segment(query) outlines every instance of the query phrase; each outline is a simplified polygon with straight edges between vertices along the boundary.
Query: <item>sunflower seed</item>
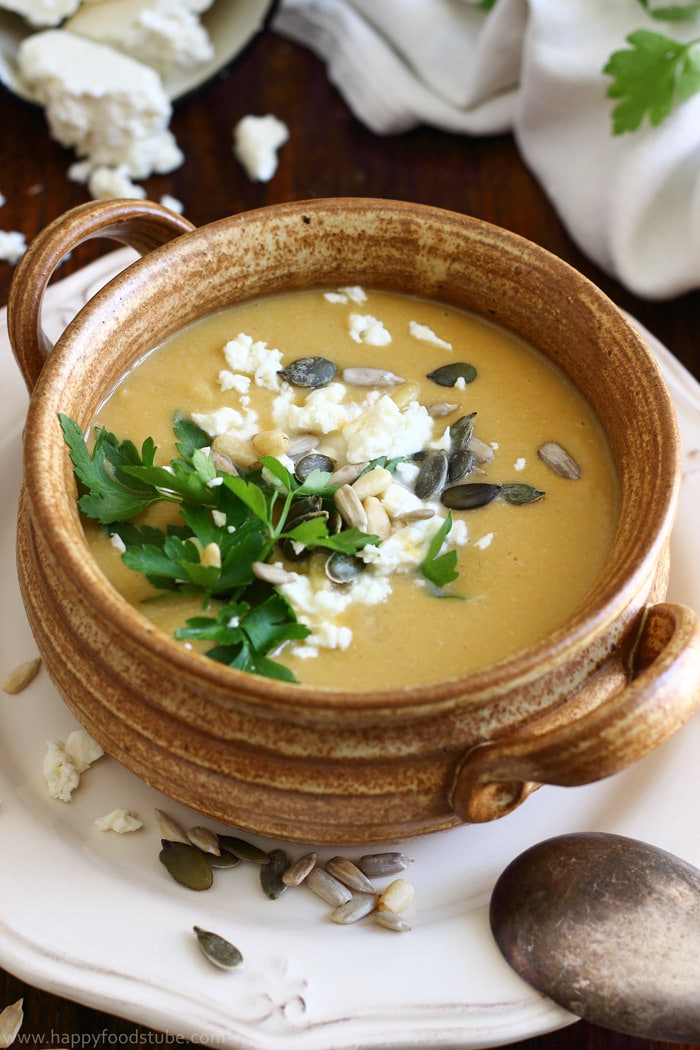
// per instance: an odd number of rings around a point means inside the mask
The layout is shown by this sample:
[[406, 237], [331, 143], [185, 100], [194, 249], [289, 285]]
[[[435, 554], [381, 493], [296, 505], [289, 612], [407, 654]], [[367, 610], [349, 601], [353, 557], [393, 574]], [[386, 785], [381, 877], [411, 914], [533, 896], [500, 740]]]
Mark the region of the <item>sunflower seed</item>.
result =
[[223, 852], [230, 853], [243, 860], [258, 864], [267, 864], [269, 861], [269, 855], [263, 850], [246, 840], [234, 836], [226, 835], [219, 835], [218, 838], [220, 847]]
[[390, 883], [380, 894], [378, 900], [377, 907], [379, 911], [387, 911], [395, 913], [399, 913], [407, 908], [414, 898], [414, 887], [409, 881], [403, 878], [397, 878]]
[[455, 386], [458, 380], [462, 379], [465, 384], [473, 381], [476, 377], [476, 369], [472, 365], [465, 362], [455, 362], [440, 367], [427, 375], [427, 378], [442, 386], [451, 387]]
[[282, 875], [282, 881], [288, 886], [297, 886], [301, 884], [315, 867], [317, 859], [317, 852], [312, 852], [302, 856], [292, 863]]
[[501, 487], [501, 494], [503, 499], [508, 503], [514, 505], [522, 505], [536, 501], [544, 497], [545, 492], [527, 484], [519, 483], [504, 483]]
[[203, 853], [190, 843], [162, 841], [162, 848], [159, 854], [159, 859], [171, 876], [180, 884], [190, 889], [200, 891], [209, 889], [213, 882], [213, 875], [211, 867]]
[[375, 911], [374, 916], [376, 923], [387, 929], [397, 932], [406, 932], [411, 930], [411, 926], [401, 915], [388, 911]]
[[218, 838], [210, 829], [202, 826], [196, 826], [185, 832], [190, 843], [202, 851], [215, 856], [221, 856], [221, 850]]
[[482, 465], [491, 461], [494, 456], [494, 449], [484, 441], [473, 435], [468, 442], [467, 448], [475, 455], [478, 464]]
[[292, 385], [301, 387], [315, 389], [328, 384], [334, 377], [336, 373], [336, 366], [328, 359], [321, 357], [303, 357], [292, 362], [278, 373]]
[[41, 657], [36, 658], [21, 663], [8, 673], [3, 682], [2, 688], [5, 693], [14, 695], [18, 694], [26, 688], [34, 679], [38, 673], [42, 662]]
[[556, 442], [550, 441], [541, 446], [538, 450], [538, 457], [558, 475], [566, 479], [577, 480], [581, 477], [581, 468], [565, 449]]
[[171, 842], [180, 842], [185, 844], [189, 844], [189, 840], [187, 834], [182, 827], [167, 814], [158, 808], [154, 811], [159, 828], [161, 838]]
[[304, 885], [331, 906], [335, 907], [349, 901], [352, 896], [351, 890], [327, 871], [315, 866], [309, 873], [304, 881]]
[[376, 910], [377, 904], [376, 893], [357, 893], [352, 896], [350, 900], [336, 907], [331, 914], [331, 918], [335, 923], [348, 925], [358, 921]]
[[350, 889], [362, 893], [373, 894], [375, 890], [371, 882], [358, 866], [348, 859], [342, 856], [335, 856], [326, 863], [326, 870]]
[[252, 565], [253, 574], [259, 579], [276, 586], [291, 582], [295, 579], [294, 574], [290, 573], [281, 566], [270, 563], [255, 561]]
[[446, 489], [442, 492], [441, 499], [442, 504], [450, 509], [467, 510], [476, 509], [484, 506], [491, 502], [500, 494], [501, 486], [496, 484], [473, 482], [456, 485]]
[[410, 523], [415, 521], [428, 520], [435, 515], [435, 511], [429, 507], [417, 507], [399, 513], [394, 515], [394, 521], [405, 524]]
[[243, 964], [243, 957], [238, 948], [217, 934], [203, 929], [195, 925], [193, 929], [196, 935], [199, 946], [206, 958], [216, 967], [228, 971], [240, 969]]
[[291, 437], [288, 452], [289, 457], [295, 462], [303, 456], [314, 450], [318, 442], [318, 435], [311, 433], [301, 433]]
[[23, 1007], [23, 999], [21, 998], [0, 1011], [0, 1047], [8, 1047], [12, 1046], [22, 1026], [24, 1018]]
[[260, 882], [265, 895], [271, 899], [277, 899], [289, 888], [282, 878], [290, 865], [290, 859], [284, 850], [278, 848], [271, 850], [268, 854], [268, 863], [260, 866]]
[[405, 382], [404, 378], [384, 369], [361, 367], [352, 367], [343, 369], [342, 376], [343, 381], [350, 386], [363, 387], [391, 387]]
[[348, 526], [356, 528], [363, 532], [367, 531], [367, 514], [359, 498], [351, 485], [343, 484], [334, 493], [334, 504]]
[[442, 418], [453, 413], [459, 408], [458, 404], [443, 402], [436, 402], [425, 406], [428, 414], [432, 418]]
[[444, 450], [440, 450], [427, 458], [422, 464], [415, 480], [414, 487], [415, 494], [419, 499], [427, 501], [432, 499], [440, 493], [447, 483], [449, 464], [447, 454]]
[[371, 854], [363, 856], [358, 860], [358, 866], [368, 878], [382, 877], [397, 874], [414, 861], [400, 852], [382, 852], [384, 853]]
[[329, 485], [336, 485], [340, 486], [354, 483], [364, 471], [368, 465], [368, 462], [354, 464], [345, 464], [334, 471], [329, 480]]

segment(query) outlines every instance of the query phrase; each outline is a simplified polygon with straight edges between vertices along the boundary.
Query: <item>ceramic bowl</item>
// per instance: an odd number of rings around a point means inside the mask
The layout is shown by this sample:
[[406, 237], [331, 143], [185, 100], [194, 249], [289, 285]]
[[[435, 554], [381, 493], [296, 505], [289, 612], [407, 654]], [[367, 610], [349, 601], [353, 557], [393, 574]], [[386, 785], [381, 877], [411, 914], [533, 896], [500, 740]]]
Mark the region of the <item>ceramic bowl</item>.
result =
[[[31, 395], [25, 434], [24, 480], [18, 523], [18, 563], [23, 602], [48, 672], [67, 705], [110, 754], [155, 788], [217, 820], [264, 835], [319, 844], [379, 842], [503, 816], [542, 783], [574, 786], [608, 776], [649, 752], [683, 724], [700, 702], [700, 632], [694, 611], [665, 601], [668, 543], [680, 486], [679, 442], [671, 401], [655, 362], [637, 332], [601, 291], [559, 259], [516, 235], [462, 215], [413, 204], [352, 198], [290, 203], [230, 217], [200, 228], [150, 202], [114, 201], [84, 205], [53, 223], [34, 241], [16, 270], [8, 311], [10, 338]], [[621, 515], [610, 554], [584, 606], [543, 641], [489, 668], [435, 685], [366, 694], [292, 686], [239, 672], [186, 650], [151, 626], [110, 587], [89, 553], [78, 518], [73, 474], [56, 417], [61, 410], [86, 427], [103, 398], [133, 361], [180, 328], [236, 301], [284, 290], [355, 283], [427, 296], [476, 313], [516, 333], [553, 360], [583, 392], [605, 428], [621, 483]], [[44, 284], [67, 251], [88, 237], [107, 236], [132, 245], [143, 256], [92, 298], [50, 351], [40, 323]]]

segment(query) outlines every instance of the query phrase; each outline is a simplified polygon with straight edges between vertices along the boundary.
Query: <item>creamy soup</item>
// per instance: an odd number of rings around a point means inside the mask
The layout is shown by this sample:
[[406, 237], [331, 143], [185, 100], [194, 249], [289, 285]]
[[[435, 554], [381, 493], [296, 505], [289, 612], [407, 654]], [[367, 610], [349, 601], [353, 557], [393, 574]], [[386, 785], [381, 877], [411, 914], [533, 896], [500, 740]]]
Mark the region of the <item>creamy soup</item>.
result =
[[[93, 423], [139, 445], [152, 435], [162, 464], [174, 457], [173, 416], [176, 410], [191, 417], [243, 472], [253, 467], [258, 455], [275, 454], [292, 469], [302, 447], [327, 454], [336, 468], [346, 462], [363, 465], [381, 455], [401, 461], [377, 476], [376, 493], [370, 498], [370, 523], [390, 521], [385, 539], [360, 551], [364, 569], [353, 583], [333, 583], [324, 573], [325, 552], [289, 562], [278, 552], [272, 559], [285, 573], [279, 587], [312, 633], [275, 654], [304, 684], [369, 690], [427, 683], [459, 675], [517, 653], [563, 623], [589, 592], [609, 551], [618, 513], [618, 488], [613, 464], [600, 423], [573, 385], [544, 357], [499, 328], [443, 304], [377, 291], [354, 288], [284, 294], [233, 307], [194, 325], [154, 350], [129, 372], [102, 407]], [[87, 536], [102, 570], [125, 597], [168, 633], [203, 611], [200, 597], [173, 595], [143, 602], [158, 593], [142, 575], [124, 566], [120, 549], [99, 526], [86, 522]], [[424, 462], [441, 450], [453, 456], [457, 423], [473, 412], [473, 435], [466, 448], [468, 474], [453, 483], [499, 486], [492, 501], [468, 510], [445, 507], [439, 494], [421, 498], [413, 491]], [[441, 550], [456, 550], [458, 579], [438, 589], [417, 570], [448, 512], [453, 523]], [[316, 389], [300, 386], [292, 362], [318, 356], [336, 367], [334, 376]], [[576, 477], [561, 475], [537, 452], [553, 442], [572, 458]], [[472, 366], [460, 377], [436, 382], [435, 371], [447, 364]], [[346, 376], [345, 368], [381, 370], [390, 376], [364, 371]]]

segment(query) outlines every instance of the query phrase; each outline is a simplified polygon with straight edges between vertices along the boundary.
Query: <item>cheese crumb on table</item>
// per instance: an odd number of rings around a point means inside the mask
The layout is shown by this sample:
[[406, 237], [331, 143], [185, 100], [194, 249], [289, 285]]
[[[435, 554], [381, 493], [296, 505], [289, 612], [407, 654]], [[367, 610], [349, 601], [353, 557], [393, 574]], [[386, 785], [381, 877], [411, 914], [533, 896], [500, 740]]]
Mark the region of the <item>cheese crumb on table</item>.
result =
[[0, 230], [0, 260], [14, 264], [19, 260], [26, 250], [27, 246], [25, 237], [20, 231], [4, 231]]
[[104, 754], [103, 749], [84, 729], [72, 731], [65, 743], [57, 739], [47, 741], [45, 754], [42, 766], [42, 773], [47, 784], [50, 797], [65, 802], [70, 802], [74, 791], [78, 788], [82, 774], [87, 771], [92, 764]]
[[143, 827], [143, 821], [134, 814], [123, 808], [116, 808], [104, 816], [95, 819], [94, 824], [101, 831], [113, 831], [119, 834], [124, 834], [131, 833], [138, 830]]
[[234, 154], [243, 167], [251, 180], [263, 182], [269, 181], [277, 169], [278, 164], [277, 151], [288, 139], [289, 133], [287, 126], [275, 116], [269, 114], [261, 117], [250, 115], [243, 117], [236, 125], [233, 132], [234, 140]]

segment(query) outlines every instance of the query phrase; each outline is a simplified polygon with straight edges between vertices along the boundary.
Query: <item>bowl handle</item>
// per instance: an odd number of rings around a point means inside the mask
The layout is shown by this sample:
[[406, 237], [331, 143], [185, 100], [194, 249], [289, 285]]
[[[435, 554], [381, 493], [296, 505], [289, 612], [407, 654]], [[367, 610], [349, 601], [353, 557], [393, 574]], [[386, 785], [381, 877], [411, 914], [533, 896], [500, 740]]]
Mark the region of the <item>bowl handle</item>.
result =
[[619, 692], [574, 720], [537, 734], [531, 727], [470, 749], [461, 759], [451, 789], [450, 804], [458, 817], [469, 824], [495, 820], [512, 811], [540, 785], [576, 786], [591, 783], [616, 773], [653, 750], [683, 725], [700, 705], [700, 621], [694, 611], [682, 605], [660, 603], [646, 609], [638, 639], [632, 655], [630, 680]]
[[32, 241], [16, 267], [8, 297], [7, 320], [10, 341], [25, 382], [30, 392], [36, 384], [44, 362], [53, 347], [42, 328], [41, 315], [44, 292], [54, 272], [65, 256], [83, 242], [102, 237], [122, 242], [143, 255], [195, 227], [181, 216], [152, 201], [125, 199], [115, 199], [79, 205], [46, 226]]

